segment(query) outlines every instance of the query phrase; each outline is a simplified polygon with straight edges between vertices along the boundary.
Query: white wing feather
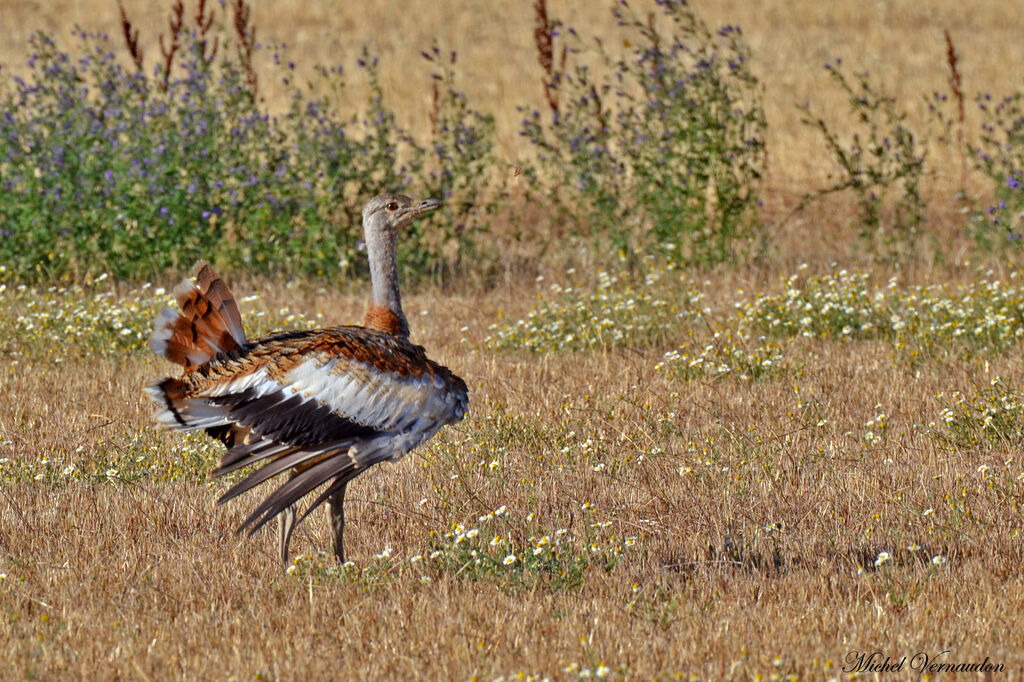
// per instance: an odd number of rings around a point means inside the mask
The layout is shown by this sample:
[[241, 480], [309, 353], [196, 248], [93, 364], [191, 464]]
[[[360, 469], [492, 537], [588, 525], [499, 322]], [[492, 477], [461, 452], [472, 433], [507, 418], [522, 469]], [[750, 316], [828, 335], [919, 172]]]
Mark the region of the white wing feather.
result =
[[270, 377], [265, 367], [246, 375], [213, 386], [195, 394], [179, 406], [179, 416], [187, 423], [181, 424], [169, 410], [160, 411], [157, 418], [168, 427], [181, 430], [207, 428], [233, 423], [230, 404], [216, 404], [231, 396], [245, 393], [246, 403], [281, 391], [286, 400], [298, 395], [302, 397], [301, 404], [287, 408], [299, 412], [324, 406], [341, 419], [371, 428], [379, 433], [387, 442], [363, 443], [361, 449], [376, 450], [386, 444], [396, 459], [431, 437], [444, 425], [461, 420], [466, 411], [466, 396], [449, 390], [443, 381], [428, 374], [417, 376], [382, 372], [370, 364], [342, 358], [323, 359], [312, 357], [284, 374], [279, 381]]

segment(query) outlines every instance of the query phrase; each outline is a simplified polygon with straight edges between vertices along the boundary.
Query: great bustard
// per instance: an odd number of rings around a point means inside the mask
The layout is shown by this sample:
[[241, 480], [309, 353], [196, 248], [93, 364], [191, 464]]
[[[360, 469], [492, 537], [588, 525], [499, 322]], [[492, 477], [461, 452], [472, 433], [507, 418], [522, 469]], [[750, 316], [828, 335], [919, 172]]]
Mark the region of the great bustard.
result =
[[313, 500], [298, 522], [324, 501], [329, 503], [335, 555], [343, 562], [344, 499], [347, 483], [373, 465], [386, 460], [395, 461], [436, 434], [442, 426], [462, 420], [468, 409], [468, 394], [465, 382], [446, 368], [427, 359], [423, 348], [409, 342], [409, 327], [401, 307], [396, 254], [397, 231], [440, 205], [436, 200], [415, 201], [403, 195], [386, 194], [373, 198], [362, 211], [365, 240], [369, 259], [372, 293], [363, 326], [340, 326], [322, 330], [285, 332], [247, 341], [232, 293], [208, 264], [197, 264], [193, 280], [185, 279], [175, 292], [181, 312], [165, 309], [158, 318], [150, 342], [151, 350], [184, 367], [182, 377], [155, 379], [146, 389], [159, 408], [155, 416], [160, 423], [174, 430], [202, 429], [228, 446], [215, 477], [263, 460], [267, 463], [228, 490], [219, 500], [221, 504], [288, 470], [292, 475], [257, 506], [238, 529], [254, 532], [280, 513], [279, 540], [281, 560], [287, 562], [291, 534], [297, 524], [295, 503], [325, 483], [334, 481]]

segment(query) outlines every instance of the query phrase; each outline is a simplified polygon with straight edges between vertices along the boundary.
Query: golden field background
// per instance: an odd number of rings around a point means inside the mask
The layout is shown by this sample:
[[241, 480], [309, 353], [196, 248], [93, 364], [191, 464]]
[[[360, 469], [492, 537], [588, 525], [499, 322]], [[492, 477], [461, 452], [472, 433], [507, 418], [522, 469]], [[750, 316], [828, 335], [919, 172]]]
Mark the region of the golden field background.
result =
[[[724, 1], [695, 3], [708, 25], [740, 24], [765, 87], [770, 172], [774, 188], [787, 194], [786, 188], [820, 184], [829, 168], [820, 140], [800, 123], [794, 105], [808, 100], [826, 115], [845, 113], [845, 105], [821, 66], [839, 56], [853, 69], [871, 71], [913, 116], [914, 130], [926, 130], [927, 120], [923, 98], [936, 91], [948, 92], [943, 30], [949, 30], [959, 53], [965, 92], [1007, 93], [1018, 87], [1024, 74], [1024, 14], [1001, 2], [902, 1], [842, 2], [803, 0]], [[451, 0], [444, 2], [334, 2], [311, 0], [300, 3], [252, 2], [257, 38], [265, 44], [286, 44], [288, 56], [310, 75], [314, 65], [344, 64], [349, 71], [364, 44], [381, 56], [384, 85], [402, 124], [415, 130], [428, 126], [431, 68], [418, 54], [438, 39], [442, 48], [458, 51], [458, 74], [472, 104], [497, 118], [499, 153], [512, 166], [520, 155], [517, 105], [541, 108], [543, 95], [533, 38], [534, 18], [531, 2], [504, 3], [481, 0]], [[45, 29], [65, 39], [73, 26], [109, 32], [116, 48], [122, 48], [117, 2], [59, 0], [31, 2], [1, 1], [0, 16], [6, 38], [0, 46], [0, 63], [11, 69], [24, 62], [27, 37], [36, 29]], [[582, 33], [617, 40], [608, 2], [551, 0], [548, 13]], [[125, 10], [140, 30], [148, 65], [159, 59], [158, 34], [166, 29], [166, 3], [124, 0]], [[354, 101], [363, 102], [360, 82], [349, 83]], [[972, 106], [968, 106], [968, 131], [976, 128]], [[281, 93], [267, 90], [270, 103]]]
[[[657, 371], [665, 353], [684, 345], [716, 348], [720, 358], [756, 342], [761, 330], [735, 312], [734, 302], [788, 289], [799, 262], [812, 263], [800, 276], [820, 273], [849, 247], [817, 236], [822, 224], [847, 220], [823, 211], [782, 226], [780, 254], [755, 266], [688, 273], [658, 272], [660, 285], [621, 292], [622, 301], [650, 293], [692, 313], [628, 344], [582, 351], [500, 351], [487, 346], [492, 324], [527, 318], [551, 283], [514, 280], [485, 293], [421, 290], [406, 298], [413, 339], [466, 379], [471, 391], [471, 417], [396, 465], [379, 466], [350, 486], [346, 539], [356, 571], [339, 574], [327, 555], [329, 533], [320, 513], [299, 528], [293, 541], [297, 571], [282, 572], [272, 531], [248, 539], [232, 533], [257, 496], [217, 507], [225, 482], [206, 480], [218, 448], [154, 431], [143, 384], [171, 369], [142, 349], [79, 341], [60, 325], [28, 329], [18, 320], [41, 311], [72, 309], [99, 316], [110, 302], [128, 308], [124, 284], [83, 296], [71, 291], [0, 292], [0, 486], [0, 679], [244, 680], [457, 679], [840, 679], [849, 652], [880, 651], [894, 659], [923, 652], [949, 662], [993, 661], [1006, 667], [999, 679], [1024, 679], [1024, 657], [1014, 635], [1024, 630], [1021, 422], [1009, 408], [996, 436], [981, 426], [963, 436], [943, 427], [942, 413], [994, 395], [1010, 406], [1023, 402], [1024, 368], [1017, 346], [1000, 353], [882, 338], [855, 341], [797, 335], [776, 340], [784, 362], [761, 379]], [[835, 56], [877, 74], [924, 128], [923, 96], [947, 86], [942, 29], [953, 33], [968, 93], [1019, 89], [1024, 73], [1024, 14], [1003, 3], [742, 1], [697, 4], [710, 24], [741, 24], [765, 86], [770, 171], [767, 210], [791, 208], [804, 191], [820, 186], [829, 166], [815, 135], [801, 125], [794, 104], [809, 99], [828, 115], [845, 112], [821, 65]], [[472, 102], [498, 119], [500, 154], [513, 166], [519, 155], [516, 105], [541, 106], [530, 3], [331, 3], [312, 0], [299, 4], [254, 2], [254, 19], [261, 41], [287, 42], [298, 65], [352, 63], [365, 42], [381, 53], [385, 88], [405, 126], [426, 127], [430, 68], [418, 55], [435, 38], [459, 52], [459, 73]], [[623, 551], [614, 566], [590, 563], [573, 585], [517, 573], [506, 579], [416, 558], [456, 542], [445, 535], [459, 525], [509, 537], [524, 558], [566, 528], [564, 552], [580, 559]], [[248, 330], [297, 325], [282, 309], [330, 324], [358, 321], [365, 297], [319, 284], [229, 280], [239, 298], [259, 289], [263, 297], [242, 307]], [[110, 32], [120, 48], [116, 2], [0, 2], [0, 77], [25, 59], [25, 38], [38, 27], [66, 36], [72, 25]], [[986, 278], [1018, 286], [1011, 264], [966, 257], [870, 272], [872, 294], [921, 282], [941, 287], [966, 311], [979, 294], [966, 286]], [[929, 229], [951, 235], [958, 227], [951, 197], [960, 168], [934, 148]], [[590, 33], [612, 34], [607, 3], [551, 1], [550, 13]], [[165, 10], [160, 3], [125, 0], [153, 60]], [[55, 475], [38, 482], [9, 472], [40, 470], [55, 462]], [[151, 466], [160, 473], [129, 479], [127, 471]], [[501, 524], [480, 517], [505, 506]], [[1018, 311], [1024, 298], [1015, 289], [1007, 305]], [[145, 336], [148, 316], [131, 331]], [[684, 289], [704, 295], [690, 304]]]

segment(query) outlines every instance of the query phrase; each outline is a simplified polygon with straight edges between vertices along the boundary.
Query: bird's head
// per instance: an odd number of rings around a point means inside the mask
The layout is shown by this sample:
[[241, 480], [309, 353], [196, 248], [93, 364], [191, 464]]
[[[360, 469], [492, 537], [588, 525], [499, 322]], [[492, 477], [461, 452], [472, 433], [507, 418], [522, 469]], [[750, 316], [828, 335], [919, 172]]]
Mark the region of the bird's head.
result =
[[422, 215], [440, 207], [441, 203], [436, 199], [416, 200], [404, 195], [394, 194], [383, 194], [375, 197], [367, 203], [363, 210], [363, 224], [366, 232], [385, 232], [393, 235]]

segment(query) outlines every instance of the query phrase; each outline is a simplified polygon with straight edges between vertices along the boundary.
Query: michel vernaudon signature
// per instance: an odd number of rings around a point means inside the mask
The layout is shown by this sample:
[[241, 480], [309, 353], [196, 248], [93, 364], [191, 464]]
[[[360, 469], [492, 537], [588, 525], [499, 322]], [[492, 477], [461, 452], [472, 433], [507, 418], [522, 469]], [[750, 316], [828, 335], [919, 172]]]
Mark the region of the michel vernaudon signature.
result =
[[1005, 672], [1004, 664], [992, 662], [987, 655], [983, 661], [958, 662], [951, 659], [949, 649], [935, 653], [921, 652], [896, 658], [885, 655], [880, 651], [868, 652], [851, 651], [846, 655], [843, 673], [915, 671], [919, 673], [958, 672]]

